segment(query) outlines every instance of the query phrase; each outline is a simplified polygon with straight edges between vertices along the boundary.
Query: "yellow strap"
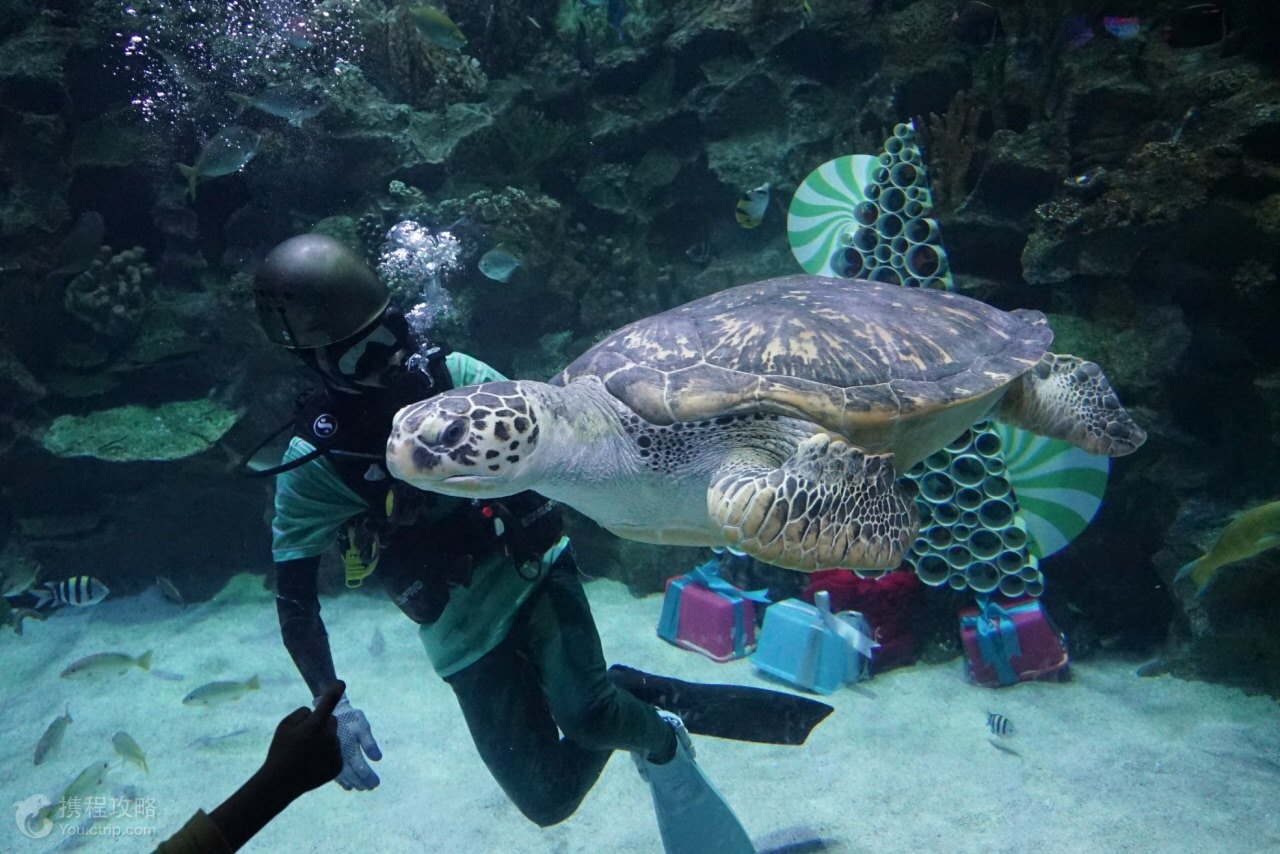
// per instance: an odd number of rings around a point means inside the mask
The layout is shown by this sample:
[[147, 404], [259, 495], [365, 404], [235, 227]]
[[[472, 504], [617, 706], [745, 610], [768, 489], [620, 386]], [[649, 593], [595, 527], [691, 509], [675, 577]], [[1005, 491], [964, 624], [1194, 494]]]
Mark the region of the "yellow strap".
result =
[[360, 588], [364, 579], [375, 571], [380, 556], [379, 544], [376, 537], [373, 544], [373, 554], [367, 564], [361, 555], [356, 536], [356, 527], [354, 523], [348, 527], [348, 546], [342, 557], [344, 566], [345, 586], [350, 589]]

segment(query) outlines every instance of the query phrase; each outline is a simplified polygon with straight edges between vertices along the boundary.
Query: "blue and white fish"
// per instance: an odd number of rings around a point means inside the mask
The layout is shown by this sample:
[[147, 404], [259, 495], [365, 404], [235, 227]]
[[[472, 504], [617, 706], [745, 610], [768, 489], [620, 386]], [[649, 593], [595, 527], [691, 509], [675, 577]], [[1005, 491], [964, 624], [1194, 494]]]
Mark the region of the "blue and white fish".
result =
[[1015, 731], [1014, 727], [1011, 721], [1002, 715], [995, 713], [987, 713], [987, 726], [992, 734], [1003, 737], [1008, 737], [1014, 735]]
[[769, 204], [771, 196], [771, 183], [766, 183], [743, 194], [736, 205], [735, 216], [738, 223], [741, 227], [750, 229], [758, 227], [762, 221]]
[[106, 585], [97, 579], [87, 576], [77, 576], [57, 582], [47, 582], [32, 588], [29, 592], [36, 597], [35, 608], [44, 608], [56, 605], [89, 606], [101, 602], [110, 592]]

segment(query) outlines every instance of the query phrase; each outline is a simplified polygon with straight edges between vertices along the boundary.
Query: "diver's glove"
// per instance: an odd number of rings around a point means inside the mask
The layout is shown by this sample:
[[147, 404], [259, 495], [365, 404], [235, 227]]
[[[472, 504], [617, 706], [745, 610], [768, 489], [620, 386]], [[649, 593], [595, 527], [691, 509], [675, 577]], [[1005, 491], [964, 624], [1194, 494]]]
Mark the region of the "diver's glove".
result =
[[350, 705], [345, 695], [334, 708], [333, 715], [337, 722], [337, 735], [341, 748], [343, 767], [336, 781], [344, 790], [371, 790], [381, 782], [378, 776], [366, 762], [365, 756], [374, 761], [380, 760], [382, 755], [378, 746], [372, 735], [370, 726], [364, 713]]

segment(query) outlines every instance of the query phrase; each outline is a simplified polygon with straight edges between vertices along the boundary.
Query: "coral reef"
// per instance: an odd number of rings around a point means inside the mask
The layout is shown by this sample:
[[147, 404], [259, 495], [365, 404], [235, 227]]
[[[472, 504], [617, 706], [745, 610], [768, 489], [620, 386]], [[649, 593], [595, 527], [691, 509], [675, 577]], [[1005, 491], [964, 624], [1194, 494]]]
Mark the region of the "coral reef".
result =
[[426, 109], [443, 107], [457, 102], [479, 100], [489, 81], [476, 58], [433, 43], [420, 32], [409, 13], [409, 7], [386, 2], [360, 4], [357, 10], [362, 17], [362, 27], [368, 64], [385, 76], [393, 93], [411, 106]]
[[984, 108], [971, 93], [961, 90], [954, 95], [944, 114], [931, 113], [926, 121], [916, 121], [917, 130], [921, 135], [935, 203], [941, 211], [948, 211], [958, 207], [967, 195], [970, 172], [979, 147], [978, 128]]
[[99, 255], [84, 272], [79, 274], [67, 285], [64, 296], [64, 308], [74, 317], [87, 325], [96, 332], [110, 338], [125, 339], [136, 333], [147, 305], [153, 270], [144, 260], [145, 251], [139, 247], [113, 254], [109, 247], [102, 247]]
[[54, 419], [40, 440], [46, 450], [58, 457], [90, 457], [111, 462], [124, 462], [146, 460], [177, 460], [209, 450], [242, 416], [244, 412], [229, 409], [208, 398], [171, 402], [152, 408], [132, 405], [94, 412], [84, 416], [64, 415]]

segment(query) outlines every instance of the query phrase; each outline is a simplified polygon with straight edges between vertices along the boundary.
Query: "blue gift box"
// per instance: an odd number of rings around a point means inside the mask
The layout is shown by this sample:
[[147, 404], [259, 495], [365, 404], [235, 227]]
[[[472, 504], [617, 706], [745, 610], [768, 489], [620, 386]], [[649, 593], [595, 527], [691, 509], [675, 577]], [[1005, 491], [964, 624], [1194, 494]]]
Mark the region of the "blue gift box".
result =
[[668, 580], [657, 631], [659, 636], [680, 647], [701, 653], [717, 661], [726, 661], [745, 656], [755, 649], [755, 618], [754, 603], [769, 603], [764, 591], [743, 591], [719, 576], [719, 563], [713, 559], [688, 573]]
[[765, 673], [816, 693], [830, 694], [842, 686], [869, 678], [871, 657], [875, 644], [872, 630], [865, 618], [856, 611], [831, 612], [829, 592], [820, 591], [815, 594], [815, 606], [798, 599], [788, 599], [774, 604], [767, 610], [757, 650], [750, 660]]

